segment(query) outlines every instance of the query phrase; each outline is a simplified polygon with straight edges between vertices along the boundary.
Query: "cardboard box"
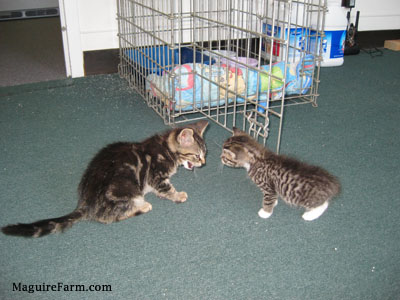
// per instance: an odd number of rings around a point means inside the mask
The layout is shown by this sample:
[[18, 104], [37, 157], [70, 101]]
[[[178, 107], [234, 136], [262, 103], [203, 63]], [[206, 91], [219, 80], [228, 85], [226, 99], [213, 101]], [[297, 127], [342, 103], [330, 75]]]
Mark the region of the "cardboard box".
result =
[[400, 51], [400, 40], [386, 40], [384, 43], [384, 48], [385, 48], [396, 51]]

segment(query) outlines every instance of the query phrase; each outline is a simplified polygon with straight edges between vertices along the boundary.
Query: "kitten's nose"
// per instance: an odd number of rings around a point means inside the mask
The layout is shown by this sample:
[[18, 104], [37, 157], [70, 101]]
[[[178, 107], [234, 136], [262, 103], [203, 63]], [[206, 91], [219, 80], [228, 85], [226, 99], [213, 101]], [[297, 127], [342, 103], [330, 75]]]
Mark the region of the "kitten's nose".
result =
[[205, 158], [201, 158], [201, 163], [204, 164], [205, 164], [206, 161]]

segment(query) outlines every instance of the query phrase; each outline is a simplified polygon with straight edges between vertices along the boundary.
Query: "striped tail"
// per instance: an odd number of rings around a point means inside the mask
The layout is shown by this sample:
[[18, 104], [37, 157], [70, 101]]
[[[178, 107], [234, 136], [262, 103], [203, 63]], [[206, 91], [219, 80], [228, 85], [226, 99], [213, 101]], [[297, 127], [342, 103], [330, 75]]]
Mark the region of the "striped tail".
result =
[[84, 218], [83, 212], [79, 210], [76, 210], [71, 213], [61, 217], [49, 219], [41, 220], [33, 223], [27, 224], [22, 224], [8, 225], [1, 228], [2, 232], [7, 235], [27, 237], [41, 237], [49, 234], [61, 232], [69, 228], [74, 224]]

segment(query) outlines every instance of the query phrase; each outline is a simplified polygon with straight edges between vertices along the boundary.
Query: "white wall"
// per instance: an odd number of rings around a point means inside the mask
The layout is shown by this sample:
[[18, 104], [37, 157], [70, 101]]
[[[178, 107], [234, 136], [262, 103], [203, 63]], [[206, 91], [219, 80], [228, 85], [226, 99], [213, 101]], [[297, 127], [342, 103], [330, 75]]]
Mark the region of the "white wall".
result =
[[356, 7], [352, 11], [352, 17], [354, 18], [357, 10], [360, 11], [359, 31], [366, 31], [387, 30], [400, 29], [400, 0], [356, 0]]
[[84, 70], [83, 53], [81, 45], [81, 40], [80, 25], [78, 15], [78, 0], [59, 0], [60, 18], [62, 29], [63, 46], [64, 50], [64, 54], [66, 69], [66, 75], [69, 77], [80, 77], [84, 76]]
[[[117, 0], [59, 0], [60, 3], [65, 2], [69, 4], [76, 3], [72, 6], [75, 11], [70, 16], [67, 21], [67, 32], [71, 27], [76, 34], [70, 35], [79, 40], [75, 43], [70, 42], [70, 44], [76, 44], [77, 46], [70, 46], [69, 51], [76, 53], [70, 57], [72, 77], [76, 77], [83, 76], [83, 51], [118, 48], [118, 37], [117, 39], [118, 24], [116, 19], [117, 7]], [[356, 0], [356, 6], [352, 12], [353, 20], [358, 9], [360, 11], [359, 30], [363, 31], [400, 29], [400, 0]], [[168, 1], [166, 0], [156, 0], [159, 1]], [[75, 54], [80, 53], [80, 55]]]
[[[116, 0], [79, 0], [78, 4], [80, 28], [82, 51], [86, 51], [102, 49], [118, 48], [116, 12], [117, 8]], [[356, 6], [352, 11], [353, 19], [357, 10], [360, 11], [359, 31], [400, 29], [400, 0], [356, 0]]]
[[118, 48], [118, 37], [117, 39], [118, 25], [116, 19], [117, 7], [116, 0], [79, 0], [78, 5], [80, 28], [82, 50], [86, 51], [102, 49]]

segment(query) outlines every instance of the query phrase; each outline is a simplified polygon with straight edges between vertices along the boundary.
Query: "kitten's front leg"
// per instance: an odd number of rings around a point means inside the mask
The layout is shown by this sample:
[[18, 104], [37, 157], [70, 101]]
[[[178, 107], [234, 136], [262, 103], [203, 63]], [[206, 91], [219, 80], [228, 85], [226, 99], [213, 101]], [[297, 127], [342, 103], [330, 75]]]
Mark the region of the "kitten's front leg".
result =
[[278, 198], [276, 193], [272, 192], [264, 192], [263, 202], [262, 204], [263, 206], [264, 207], [259, 210], [258, 215], [262, 218], [268, 218], [272, 215], [274, 207], [277, 205]]
[[186, 201], [188, 196], [186, 192], [177, 192], [173, 185], [170, 183], [168, 179], [166, 179], [159, 183], [156, 188], [155, 187], [157, 196], [161, 197], [166, 198], [175, 202], [179, 203], [184, 202]]

